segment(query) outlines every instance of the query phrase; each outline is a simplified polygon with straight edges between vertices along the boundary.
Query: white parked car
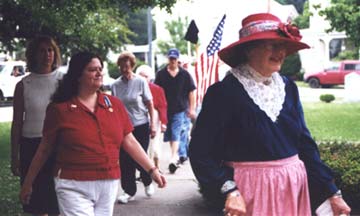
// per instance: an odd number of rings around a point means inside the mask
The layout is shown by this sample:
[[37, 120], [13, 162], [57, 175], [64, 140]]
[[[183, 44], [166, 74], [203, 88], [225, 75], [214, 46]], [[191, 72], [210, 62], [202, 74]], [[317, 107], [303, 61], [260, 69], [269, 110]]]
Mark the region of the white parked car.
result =
[[15, 87], [18, 81], [19, 81], [23, 78], [26, 73], [26, 63], [23, 61], [3, 61], [5, 62], [0, 62], [0, 100], [3, 100], [8, 98], [12, 98], [14, 93]]

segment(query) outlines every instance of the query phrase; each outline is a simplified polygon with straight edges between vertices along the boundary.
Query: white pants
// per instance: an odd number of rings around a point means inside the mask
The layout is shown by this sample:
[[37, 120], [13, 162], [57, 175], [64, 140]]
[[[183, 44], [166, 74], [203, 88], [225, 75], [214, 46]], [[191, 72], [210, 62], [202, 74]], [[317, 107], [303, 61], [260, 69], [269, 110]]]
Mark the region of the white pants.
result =
[[71, 180], [65, 179], [55, 178], [55, 188], [58, 200], [59, 207], [61, 215], [66, 216], [112, 216], [113, 214], [114, 203], [117, 195], [119, 179], [104, 180], [84, 181]]

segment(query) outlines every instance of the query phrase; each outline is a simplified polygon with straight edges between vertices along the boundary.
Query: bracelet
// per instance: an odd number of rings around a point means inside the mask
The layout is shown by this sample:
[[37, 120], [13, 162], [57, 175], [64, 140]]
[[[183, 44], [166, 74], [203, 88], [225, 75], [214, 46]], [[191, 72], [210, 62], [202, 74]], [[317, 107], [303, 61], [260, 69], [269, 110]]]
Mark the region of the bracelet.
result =
[[148, 170], [148, 174], [151, 176], [152, 175], [154, 171], [158, 169], [155, 165], [154, 167], [153, 167]]

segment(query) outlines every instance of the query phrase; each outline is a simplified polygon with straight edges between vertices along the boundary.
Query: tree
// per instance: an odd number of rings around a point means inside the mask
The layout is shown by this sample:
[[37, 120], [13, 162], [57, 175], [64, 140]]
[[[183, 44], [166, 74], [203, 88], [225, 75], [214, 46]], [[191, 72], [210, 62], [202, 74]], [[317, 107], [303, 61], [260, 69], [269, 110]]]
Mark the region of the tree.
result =
[[302, 14], [295, 18], [294, 22], [300, 29], [304, 29], [309, 28], [310, 16], [312, 16], [312, 14], [309, 10], [309, 3], [307, 0], [304, 5], [304, 9]]
[[[171, 39], [170, 41], [165, 41], [159, 40], [157, 44], [161, 54], [162, 52], [163, 54], [167, 53], [170, 48], [177, 48], [180, 52], [181, 53], [186, 54], [187, 52], [187, 44], [188, 42], [184, 39], [187, 29], [189, 25], [189, 22], [187, 16], [183, 21], [179, 16], [177, 20], [167, 21], [165, 23], [165, 27], [169, 32]], [[195, 50], [195, 45], [191, 43], [191, 50]]]
[[325, 17], [325, 19], [329, 21], [331, 27], [326, 31], [329, 32], [335, 30], [340, 32], [344, 30], [348, 37], [354, 44], [357, 50], [359, 50], [360, 42], [360, 0], [331, 0], [331, 6], [324, 9], [319, 12], [320, 15]]
[[303, 12], [304, 7], [303, 9], [304, 2], [308, 1], [306, 0], [275, 0], [279, 3], [284, 5], [286, 4], [290, 4], [294, 5], [298, 13], [302, 14]]
[[59, 44], [63, 54], [68, 55], [79, 50], [90, 50], [99, 54], [105, 57], [109, 50], [118, 50], [125, 43], [130, 41], [129, 37], [134, 35], [130, 30], [126, 22], [126, 12], [130, 10], [135, 10], [143, 8], [158, 6], [161, 8], [166, 8], [169, 12], [177, 0], [79, 0], [75, 1], [71, 0], [38, 0], [34, 1], [22, 0], [2, 0], [0, 3], [0, 39], [2, 51], [15, 51], [20, 47], [24, 47], [27, 40], [32, 38], [38, 34], [46, 34], [54, 37]]
[[[129, 35], [129, 39], [133, 44], [138, 45], [143, 45], [148, 44], [147, 20], [147, 9], [138, 9], [140, 10], [133, 11], [129, 11], [128, 14], [129, 14], [125, 21], [127, 22], [129, 29], [135, 34]], [[152, 36], [153, 40], [156, 39], [156, 27], [155, 22], [156, 21], [152, 20]]]
[[186, 17], [183, 21], [179, 16], [177, 20], [166, 21], [165, 23], [165, 27], [169, 32], [171, 39], [170, 41], [161, 41], [163, 40], [158, 41], [158, 47], [161, 53], [167, 53], [170, 48], [177, 48], [180, 52], [181, 53], [187, 53], [187, 41], [184, 40], [184, 38], [187, 28], [189, 22], [188, 21]]
[[294, 80], [302, 80], [301, 73], [301, 61], [298, 52], [287, 57], [284, 62], [281, 68], [280, 72], [281, 74], [290, 78]]

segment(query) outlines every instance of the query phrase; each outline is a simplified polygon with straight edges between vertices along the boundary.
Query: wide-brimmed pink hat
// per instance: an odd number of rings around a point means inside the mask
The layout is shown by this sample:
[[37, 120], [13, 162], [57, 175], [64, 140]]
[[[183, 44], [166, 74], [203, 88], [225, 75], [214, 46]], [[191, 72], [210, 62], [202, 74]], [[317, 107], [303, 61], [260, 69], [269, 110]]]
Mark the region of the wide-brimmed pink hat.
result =
[[219, 51], [219, 55], [221, 60], [232, 67], [235, 67], [240, 64], [244, 54], [243, 46], [249, 42], [253, 41], [262, 40], [275, 40], [279, 41], [284, 42], [287, 50], [287, 56], [292, 54], [302, 49], [310, 48], [307, 44], [300, 42], [302, 37], [298, 29], [295, 25], [283, 23], [281, 21], [279, 18], [269, 13], [261, 13], [257, 14], [250, 15], [243, 19], [242, 23], [242, 27], [239, 33], [239, 40], [231, 44]]

